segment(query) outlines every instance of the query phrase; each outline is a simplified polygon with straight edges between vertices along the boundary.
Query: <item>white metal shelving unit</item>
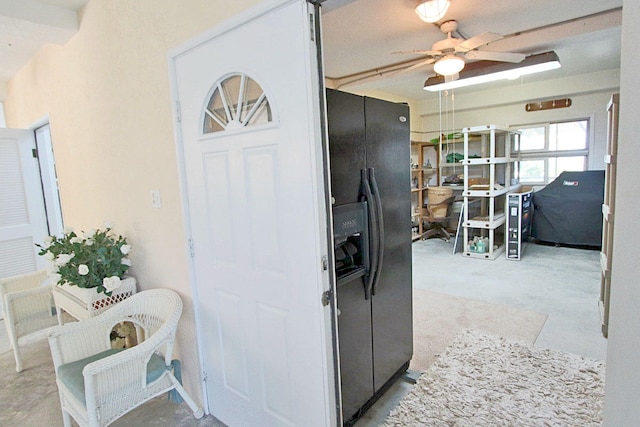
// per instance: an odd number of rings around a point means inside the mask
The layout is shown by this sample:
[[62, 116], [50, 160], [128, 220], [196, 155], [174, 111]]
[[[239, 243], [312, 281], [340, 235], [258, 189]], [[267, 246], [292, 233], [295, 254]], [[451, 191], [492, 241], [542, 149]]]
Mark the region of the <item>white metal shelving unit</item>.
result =
[[[499, 128], [495, 125], [463, 128], [464, 146], [464, 157], [463, 161], [464, 177], [463, 199], [464, 203], [463, 212], [464, 256], [485, 259], [494, 259], [505, 251], [505, 225], [506, 219], [504, 211], [505, 195], [517, 186], [517, 180], [512, 176], [513, 162], [511, 151], [519, 137], [519, 133]], [[483, 244], [479, 245], [473, 244], [474, 238], [482, 239]], [[473, 210], [471, 205], [479, 205], [479, 209]], [[485, 238], [488, 244], [484, 244]]]

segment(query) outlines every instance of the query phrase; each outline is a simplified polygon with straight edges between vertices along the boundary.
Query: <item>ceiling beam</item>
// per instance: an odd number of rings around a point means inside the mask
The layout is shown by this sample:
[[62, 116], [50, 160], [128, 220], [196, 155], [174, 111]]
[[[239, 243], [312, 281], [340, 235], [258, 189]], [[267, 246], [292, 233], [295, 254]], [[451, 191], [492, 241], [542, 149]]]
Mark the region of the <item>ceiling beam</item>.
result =
[[560, 40], [591, 33], [614, 28], [621, 28], [622, 22], [622, 8], [618, 8], [575, 19], [519, 32], [509, 35], [505, 35], [503, 39], [491, 43], [489, 50], [508, 51], [523, 51], [540, 46], [547, 46]]

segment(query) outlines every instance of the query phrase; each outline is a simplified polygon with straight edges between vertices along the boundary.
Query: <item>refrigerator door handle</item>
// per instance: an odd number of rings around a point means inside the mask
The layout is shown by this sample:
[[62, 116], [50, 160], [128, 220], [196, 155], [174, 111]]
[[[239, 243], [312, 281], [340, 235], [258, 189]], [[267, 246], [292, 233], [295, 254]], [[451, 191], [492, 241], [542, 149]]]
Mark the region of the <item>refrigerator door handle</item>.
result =
[[382, 201], [380, 196], [379, 189], [375, 176], [375, 168], [369, 168], [368, 173], [374, 199], [377, 230], [377, 238], [374, 238], [377, 242], [376, 266], [374, 270], [374, 276], [371, 288], [371, 295], [375, 295], [376, 286], [379, 281], [380, 274], [382, 269], [385, 242], [384, 229], [384, 221], [382, 205]]
[[363, 194], [359, 198], [367, 201], [368, 209], [369, 234], [370, 238], [369, 247], [370, 256], [369, 257], [370, 265], [368, 274], [365, 277], [365, 299], [370, 300], [372, 293], [373, 282], [375, 275], [375, 270], [378, 264], [377, 255], [378, 257], [378, 250], [377, 245], [379, 244], [378, 237], [378, 224], [376, 221], [376, 208], [373, 194], [368, 177], [368, 171], [365, 169], [361, 169], [361, 188]]

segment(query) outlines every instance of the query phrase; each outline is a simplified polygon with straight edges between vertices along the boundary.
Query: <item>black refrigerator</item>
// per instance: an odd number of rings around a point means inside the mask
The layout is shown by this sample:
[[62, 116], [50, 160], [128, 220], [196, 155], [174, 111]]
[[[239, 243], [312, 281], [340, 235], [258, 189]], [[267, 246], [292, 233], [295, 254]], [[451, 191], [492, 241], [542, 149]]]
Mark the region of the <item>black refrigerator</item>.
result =
[[346, 425], [352, 425], [408, 367], [413, 354], [412, 321], [411, 222], [409, 107], [405, 104], [395, 103], [327, 89], [328, 130], [330, 159], [331, 192], [333, 206], [335, 263], [337, 283], [338, 333], [343, 415]]

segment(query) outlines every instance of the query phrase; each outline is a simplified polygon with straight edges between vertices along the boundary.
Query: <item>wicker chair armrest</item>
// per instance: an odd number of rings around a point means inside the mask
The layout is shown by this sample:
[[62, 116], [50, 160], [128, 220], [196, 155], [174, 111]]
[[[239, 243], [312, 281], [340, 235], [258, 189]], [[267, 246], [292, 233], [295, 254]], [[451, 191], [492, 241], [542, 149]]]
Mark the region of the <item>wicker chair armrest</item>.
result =
[[41, 270], [36, 272], [0, 279], [0, 297], [10, 293], [38, 287], [47, 280], [47, 274], [45, 270]]
[[56, 368], [61, 365], [83, 359], [111, 348], [109, 335], [114, 322], [110, 317], [102, 316], [98, 316], [79, 322], [69, 323], [62, 326], [57, 326], [49, 333], [48, 337], [54, 364]]
[[33, 288], [22, 291], [8, 293], [5, 297], [5, 313], [9, 322], [13, 322], [17, 319], [26, 319], [33, 315], [38, 315], [53, 316], [54, 312], [52, 310], [54, 306], [52, 298], [51, 284], [43, 287]]
[[[147, 365], [155, 352], [161, 347], [166, 346], [166, 353], [164, 357], [164, 365], [167, 366], [171, 359], [172, 337], [167, 334], [159, 334], [164, 335], [164, 339], [156, 333], [151, 339], [132, 347], [90, 363], [85, 366], [82, 372], [84, 377], [86, 404], [88, 408], [96, 408], [105, 403], [116, 404], [112, 401], [114, 396], [125, 395], [147, 388]], [[161, 374], [157, 379], [163, 378]]]
[[[168, 336], [163, 339], [147, 340], [142, 343], [109, 356], [87, 364], [83, 370], [85, 378], [89, 376], [96, 376], [107, 371], [121, 369], [118, 367], [125, 367], [135, 361], [142, 361], [139, 363], [146, 364], [152, 354], [164, 346], [173, 342]], [[141, 370], [135, 369], [133, 370], [139, 373], [145, 373], [144, 369]], [[171, 357], [171, 350], [167, 350], [168, 354], [166, 356]], [[161, 353], [165, 355], [165, 351]], [[169, 344], [169, 349], [172, 347]]]

